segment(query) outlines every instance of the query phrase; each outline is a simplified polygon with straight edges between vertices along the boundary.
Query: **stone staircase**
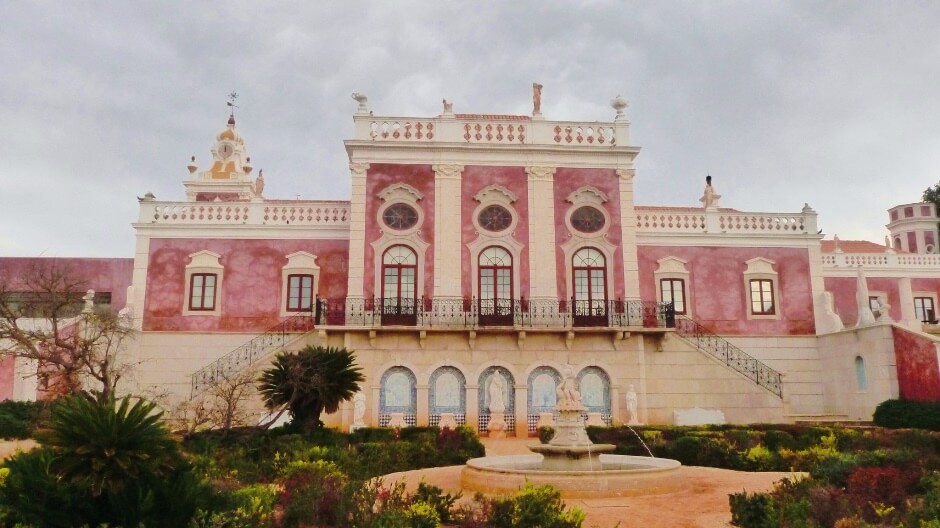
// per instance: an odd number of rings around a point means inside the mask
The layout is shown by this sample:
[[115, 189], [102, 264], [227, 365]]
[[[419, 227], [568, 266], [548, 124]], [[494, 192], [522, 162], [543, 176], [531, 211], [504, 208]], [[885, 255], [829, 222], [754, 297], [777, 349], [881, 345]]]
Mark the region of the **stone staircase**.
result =
[[753, 357], [723, 338], [713, 333], [694, 320], [684, 316], [676, 316], [675, 323], [676, 335], [700, 351], [710, 355], [729, 368], [742, 375], [776, 396], [783, 399], [783, 389], [782, 374]]
[[216, 384], [230, 376], [242, 371], [258, 361], [269, 356], [275, 352], [286, 348], [301, 339], [314, 328], [314, 318], [312, 313], [307, 312], [287, 317], [281, 320], [278, 324], [197, 371], [191, 375], [191, 393], [190, 398], [194, 399]]

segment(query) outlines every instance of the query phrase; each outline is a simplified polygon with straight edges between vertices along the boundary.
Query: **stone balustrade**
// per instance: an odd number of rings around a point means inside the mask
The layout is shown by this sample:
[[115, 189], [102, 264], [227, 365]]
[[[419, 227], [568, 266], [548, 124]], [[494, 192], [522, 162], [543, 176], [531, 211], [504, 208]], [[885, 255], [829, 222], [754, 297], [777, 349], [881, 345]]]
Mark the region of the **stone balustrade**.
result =
[[313, 227], [348, 228], [350, 216], [349, 201], [304, 201], [290, 202], [286, 201], [234, 202], [145, 202], [141, 203], [139, 222], [143, 224], [240, 225], [275, 225], [280, 226], [295, 225]]
[[554, 121], [530, 118], [526, 116], [494, 116], [478, 114], [447, 114], [431, 118], [399, 117], [379, 117], [365, 113], [354, 115], [355, 129], [354, 140], [377, 142], [442, 143], [470, 143], [474, 144], [568, 146], [590, 148], [605, 148], [629, 145], [629, 122], [622, 117], [612, 122], [584, 122]]
[[834, 268], [856, 268], [860, 266], [877, 269], [903, 268], [910, 269], [929, 269], [934, 270], [940, 267], [940, 254], [900, 254], [884, 252], [886, 253], [827, 253], [822, 256], [823, 267]]
[[637, 232], [641, 234], [680, 233], [697, 234], [752, 234], [762, 236], [787, 236], [817, 233], [817, 214], [811, 209], [807, 208], [797, 213], [776, 213], [731, 211], [719, 209], [684, 209], [672, 208], [638, 207], [636, 211]]

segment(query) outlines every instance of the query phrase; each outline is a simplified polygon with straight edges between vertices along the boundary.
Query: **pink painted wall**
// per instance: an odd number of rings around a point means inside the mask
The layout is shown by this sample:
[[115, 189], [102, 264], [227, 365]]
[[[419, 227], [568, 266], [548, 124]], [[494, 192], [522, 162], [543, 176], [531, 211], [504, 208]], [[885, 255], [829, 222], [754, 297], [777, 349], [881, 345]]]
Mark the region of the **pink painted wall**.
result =
[[11, 291], [27, 291], [28, 287], [22, 285], [22, 280], [31, 270], [42, 268], [60, 270], [81, 280], [81, 290], [93, 289], [97, 292], [111, 292], [111, 307], [117, 311], [126, 305], [127, 287], [132, 283], [133, 259], [127, 258], [59, 258], [5, 257], [0, 259], [0, 283], [8, 284]]
[[[824, 277], [824, 289], [832, 293], [835, 312], [846, 326], [854, 326], [858, 321], [858, 312], [856, 294], [858, 281], [856, 277]], [[887, 294], [890, 306], [889, 313], [890, 317], [895, 320], [901, 320], [901, 310], [898, 278], [866, 277], [869, 293], [882, 292]], [[926, 281], [932, 281], [935, 285], [940, 284], [940, 280], [926, 279]], [[912, 286], [915, 291], [921, 289], [914, 285], [916, 281], [912, 280]]]
[[572, 287], [567, 282], [564, 271], [570, 267], [560, 246], [570, 238], [565, 222], [565, 218], [572, 204], [566, 200], [571, 193], [584, 186], [592, 186], [605, 193], [608, 199], [603, 205], [610, 217], [611, 222], [606, 240], [617, 247], [614, 254], [613, 273], [613, 284], [614, 298], [637, 297], [636, 292], [624, 292], [624, 283], [622, 237], [620, 222], [621, 215], [619, 190], [620, 180], [614, 169], [592, 169], [558, 168], [554, 175], [555, 220], [556, 226], [556, 244], [559, 248], [556, 252], [557, 285], [559, 297], [568, 299], [572, 294]]
[[[282, 268], [287, 262], [287, 255], [301, 250], [317, 255], [316, 263], [320, 268], [319, 296], [329, 299], [343, 299], [347, 292], [348, 240], [279, 240], [151, 239], [143, 329], [149, 331], [224, 331], [239, 332], [265, 330], [279, 322], [281, 308]], [[206, 249], [221, 255], [220, 262], [224, 267], [220, 298], [222, 316], [182, 316], [185, 288], [185, 266], [190, 262], [189, 255]]]
[[378, 193], [393, 183], [404, 183], [417, 189], [424, 196], [419, 202], [424, 218], [420, 234], [423, 240], [430, 244], [426, 252], [423, 272], [425, 291], [418, 292], [418, 296], [431, 297], [433, 292], [433, 254], [435, 217], [434, 198], [434, 172], [431, 165], [379, 164], [371, 164], [366, 176], [366, 202], [364, 264], [364, 295], [370, 297], [379, 293], [376, 289], [381, 288], [381, 284], [375, 285], [375, 261], [382, 255], [375, 255], [371, 243], [382, 237], [381, 227], [376, 215], [383, 202]]
[[895, 326], [892, 330], [894, 342], [899, 389], [899, 394], [902, 399], [921, 401], [940, 401], [940, 367], [934, 342], [927, 338]]
[[9, 400], [13, 395], [13, 391], [15, 380], [15, 376], [14, 365], [15, 359], [9, 356], [5, 356], [0, 361], [0, 401]]
[[523, 167], [506, 167], [468, 166], [463, 171], [461, 185], [462, 202], [461, 206], [462, 224], [462, 249], [460, 265], [463, 271], [461, 289], [465, 297], [478, 297], [478, 292], [473, 291], [473, 279], [470, 274], [472, 259], [476, 259], [479, 255], [471, 255], [466, 245], [477, 239], [478, 235], [473, 224], [472, 215], [479, 203], [472, 198], [484, 188], [493, 185], [501, 185], [519, 197], [512, 205], [518, 215], [514, 238], [524, 246], [520, 255], [520, 262], [514, 262], [514, 266], [518, 266], [521, 284], [513, 284], [513, 295], [516, 299], [521, 296], [529, 297], [530, 276], [529, 271], [529, 243], [528, 176]]
[[[669, 247], [641, 246], [638, 251], [640, 282], [640, 297], [644, 300], [657, 300], [655, 274], [659, 259], [671, 256], [687, 261], [686, 268], [690, 273], [688, 288], [692, 310], [691, 317], [719, 335], [813, 335], [815, 331], [808, 253], [806, 249], [794, 248]], [[747, 293], [745, 289], [744, 273], [747, 260], [760, 256], [775, 262], [774, 269], [778, 275], [778, 288], [780, 295], [777, 305], [781, 318], [747, 320]]]

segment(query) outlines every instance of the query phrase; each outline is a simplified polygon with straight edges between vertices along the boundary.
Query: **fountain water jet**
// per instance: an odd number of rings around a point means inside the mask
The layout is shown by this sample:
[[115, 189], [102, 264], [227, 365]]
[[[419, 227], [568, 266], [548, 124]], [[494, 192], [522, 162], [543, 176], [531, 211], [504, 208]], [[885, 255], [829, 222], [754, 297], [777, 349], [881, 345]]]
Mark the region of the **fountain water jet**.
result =
[[462, 472], [461, 479], [464, 488], [485, 493], [512, 493], [529, 481], [535, 485], [550, 484], [561, 492], [562, 496], [571, 498], [625, 496], [667, 493], [680, 489], [683, 485], [678, 461], [668, 459], [606, 454], [615, 450], [617, 446], [610, 444], [595, 444], [588, 438], [582, 415], [587, 409], [582, 405], [571, 365], [566, 368], [565, 378], [556, 390], [557, 397], [556, 410], [558, 414], [554, 437], [548, 443], [530, 446], [535, 454], [476, 458], [469, 460]]

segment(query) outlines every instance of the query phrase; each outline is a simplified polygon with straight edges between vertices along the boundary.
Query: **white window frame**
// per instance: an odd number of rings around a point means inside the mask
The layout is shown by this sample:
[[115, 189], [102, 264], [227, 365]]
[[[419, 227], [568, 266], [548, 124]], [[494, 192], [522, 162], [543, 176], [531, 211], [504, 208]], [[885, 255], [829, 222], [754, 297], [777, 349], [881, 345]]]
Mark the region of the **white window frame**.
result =
[[[183, 316], [219, 316], [222, 312], [222, 302], [223, 298], [222, 291], [224, 272], [224, 268], [220, 262], [221, 255], [207, 250], [203, 250], [189, 255], [190, 262], [185, 266], [184, 281], [184, 292], [182, 312]], [[212, 310], [190, 310], [192, 279], [194, 274], [212, 274], [216, 275], [214, 306]]]
[[673, 256], [669, 256], [658, 260], [658, 269], [654, 271], [655, 289], [658, 303], [664, 302], [662, 294], [661, 284], [661, 280], [666, 279], [676, 279], [683, 280], [684, 284], [683, 292], [685, 307], [685, 311], [684, 315], [691, 317], [694, 312], [691, 293], [691, 284], [690, 273], [686, 267], [687, 261]]
[[[912, 295], [912, 299], [923, 298], [928, 298], [932, 299], [934, 311], [934, 318], [936, 319], [940, 318], [940, 313], [937, 312], [940, 311], [940, 307], [938, 307], [938, 300], [936, 292], [919, 291], [915, 291]], [[915, 306], [915, 318], [916, 316], [916, 304]], [[921, 321], [920, 319], [917, 320]]]
[[[774, 269], [775, 262], [771, 260], [761, 257], [756, 257], [745, 262], [746, 268], [743, 274], [743, 281], [746, 305], [747, 320], [778, 320], [782, 318], [782, 300], [780, 296], [779, 279], [778, 273]], [[753, 301], [751, 293], [751, 280], [770, 280], [774, 302], [772, 314], [754, 313], [752, 309], [753, 305]]]
[[[603, 204], [609, 200], [606, 194], [592, 186], [584, 186], [571, 193], [565, 200], [571, 204], [564, 213], [564, 222], [569, 235], [568, 240], [561, 245], [564, 254], [566, 299], [570, 301], [574, 296], [573, 258], [575, 253], [586, 247], [590, 247], [601, 252], [605, 256], [607, 300], [617, 300], [615, 293], [615, 258], [616, 246], [607, 240], [607, 235], [611, 228], [612, 218]], [[583, 233], [574, 228], [571, 223], [571, 215], [579, 208], [587, 205], [592, 206], [602, 213], [605, 219], [604, 227], [595, 233]]]
[[294, 275], [310, 275], [313, 277], [312, 294], [312, 302], [311, 311], [315, 311], [316, 307], [315, 305], [319, 287], [320, 277], [320, 269], [316, 262], [317, 256], [310, 253], [301, 251], [287, 255], [287, 262], [282, 268], [281, 302], [280, 315], [284, 317], [308, 312], [302, 311], [294, 311], [288, 310], [289, 285], [289, 276]]
[[[416, 270], [417, 274], [415, 287], [418, 301], [425, 295], [425, 269], [426, 255], [430, 244], [423, 240], [419, 234], [426, 218], [423, 210], [419, 203], [423, 196], [418, 190], [408, 184], [396, 183], [385, 188], [376, 195], [384, 202], [377, 208], [376, 221], [382, 233], [381, 237], [370, 243], [373, 249], [374, 276], [373, 289], [373, 296], [380, 299], [383, 294], [383, 256], [390, 247], [397, 245], [407, 246], [415, 252], [417, 259]], [[384, 210], [396, 203], [405, 203], [413, 207], [418, 212], [418, 220], [414, 226], [406, 230], [394, 230], [385, 225], [383, 218]]]

